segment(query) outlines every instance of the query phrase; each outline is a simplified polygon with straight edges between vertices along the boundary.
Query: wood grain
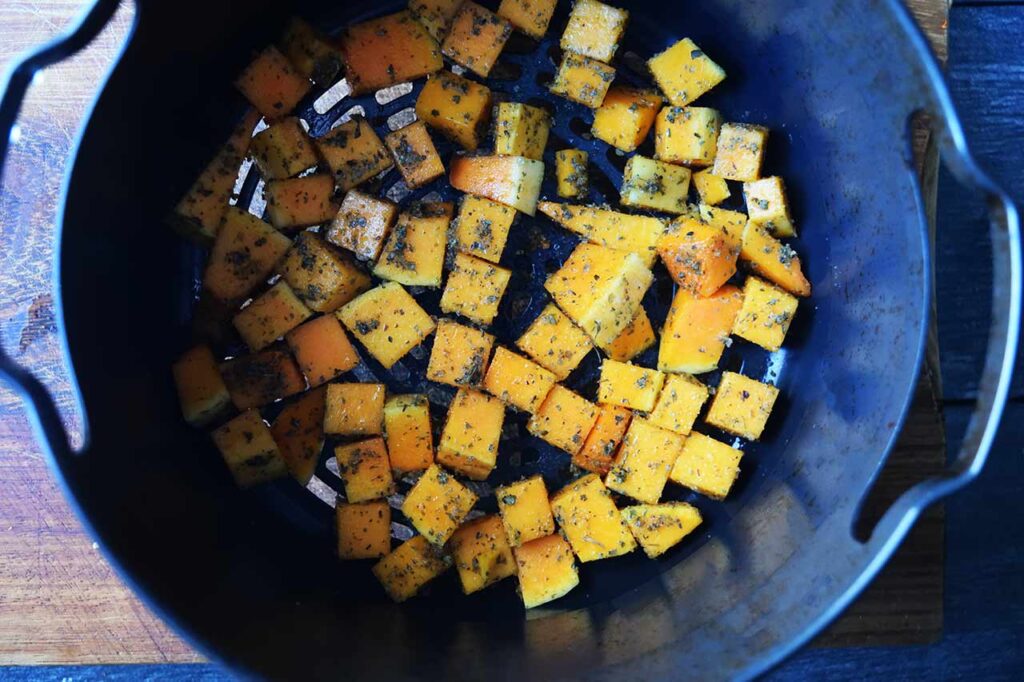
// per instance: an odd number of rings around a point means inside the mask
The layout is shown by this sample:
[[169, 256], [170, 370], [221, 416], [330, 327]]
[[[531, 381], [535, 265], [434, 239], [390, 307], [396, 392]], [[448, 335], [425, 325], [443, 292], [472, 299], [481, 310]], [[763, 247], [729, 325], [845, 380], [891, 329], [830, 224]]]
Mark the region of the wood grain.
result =
[[[0, 590], [0, 665], [193, 662], [203, 659], [163, 625], [125, 587], [93, 545], [52, 478], [13, 393], [0, 388]], [[73, 434], [78, 428], [55, 337], [50, 269], [56, 204], [68, 150], [104, 69], [131, 23], [131, 5], [125, 4], [105, 34], [80, 55], [47, 71], [34, 85], [20, 117], [20, 141], [13, 147], [0, 197], [0, 288], [0, 337], [10, 353], [35, 370], [58, 399]], [[931, 518], [917, 527], [903, 549], [873, 587], [821, 641], [830, 645], [873, 641], [906, 642], [929, 641], [941, 628], [941, 518]], [[81, 0], [0, 0], [0, 67], [5, 67], [17, 54], [55, 35], [82, 8]], [[933, 403], [919, 400], [933, 391], [930, 385], [923, 386], [900, 447], [891, 460], [896, 473], [889, 491], [905, 483], [907, 475], [943, 460], [942, 437]], [[911, 0], [911, 5], [941, 57], [945, 55], [945, 0]]]

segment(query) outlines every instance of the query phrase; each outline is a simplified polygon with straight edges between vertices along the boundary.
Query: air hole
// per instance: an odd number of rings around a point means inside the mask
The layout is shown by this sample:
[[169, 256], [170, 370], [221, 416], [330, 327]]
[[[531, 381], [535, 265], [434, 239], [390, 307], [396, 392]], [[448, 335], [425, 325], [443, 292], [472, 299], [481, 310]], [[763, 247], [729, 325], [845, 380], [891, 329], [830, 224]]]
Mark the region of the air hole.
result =
[[523, 465], [536, 463], [539, 459], [539, 453], [537, 449], [532, 447], [524, 447], [521, 451], [521, 461]]
[[611, 165], [619, 171], [622, 172], [627, 164], [628, 159], [624, 152], [616, 148], [610, 147], [606, 151], [606, 157]]
[[597, 192], [602, 199], [610, 203], [617, 201], [619, 194], [619, 188], [608, 176], [601, 172], [596, 172], [594, 166], [591, 166], [591, 170], [589, 179], [593, 190]]
[[581, 118], [577, 116], [572, 119], [569, 124], [569, 127], [572, 133], [584, 139], [588, 140], [592, 139], [592, 135], [590, 131], [590, 124], [585, 121]]
[[489, 77], [494, 80], [501, 81], [505, 81], [516, 80], [520, 78], [522, 74], [522, 68], [519, 64], [501, 61], [497, 63], [493, 66]]
[[539, 97], [531, 97], [526, 100], [526, 104], [545, 110], [550, 115], [554, 116], [553, 106], [546, 100]]
[[622, 65], [634, 74], [643, 78], [648, 78], [650, 74], [645, 60], [636, 53], [631, 51], [622, 54], [621, 61]]
[[544, 269], [547, 274], [551, 274], [558, 270], [561, 266], [560, 262], [554, 259], [547, 259], [544, 263]]
[[503, 51], [506, 54], [532, 54], [536, 49], [538, 45], [537, 41], [519, 32], [513, 32], [505, 44]]
[[383, 105], [387, 104], [413, 91], [413, 83], [401, 83], [377, 91], [374, 97], [378, 104]]
[[351, 88], [346, 80], [343, 79], [326, 91], [314, 101], [313, 108], [316, 113], [322, 115], [326, 113], [346, 97], [351, 94]]
[[535, 84], [539, 87], [547, 89], [552, 81], [553, 74], [549, 72], [538, 71], [535, 76]]
[[394, 131], [404, 127], [416, 121], [417, 118], [414, 107], [408, 107], [388, 117], [387, 124], [390, 130]]
[[360, 105], [356, 105], [348, 110], [331, 125], [331, 130], [347, 122], [356, 116], [366, 117], [366, 110]]
[[547, 55], [550, 60], [552, 64], [559, 64], [561, 60], [561, 50], [557, 44], [552, 44], [547, 51]]

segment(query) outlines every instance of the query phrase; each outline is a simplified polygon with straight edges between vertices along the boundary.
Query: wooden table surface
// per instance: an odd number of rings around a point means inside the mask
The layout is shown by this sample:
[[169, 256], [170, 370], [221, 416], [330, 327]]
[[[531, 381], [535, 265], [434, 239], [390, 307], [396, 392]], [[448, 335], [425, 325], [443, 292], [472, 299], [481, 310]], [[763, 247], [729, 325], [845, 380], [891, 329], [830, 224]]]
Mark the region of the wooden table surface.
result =
[[[151, 663], [191, 663], [203, 659], [156, 618], [127, 590], [103, 559], [68, 506], [49, 471], [14, 395], [0, 388], [0, 665]], [[34, 84], [24, 108], [0, 198], [0, 244], [13, 244], [12, 233], [29, 234], [27, 254], [0, 249], [0, 339], [21, 362], [34, 368], [57, 397], [73, 433], [77, 427], [54, 333], [53, 304], [49, 284], [55, 210], [65, 160], [79, 123], [104, 70], [130, 25], [132, 7], [126, 3], [103, 35], [82, 54], [45, 72]], [[942, 634], [943, 530], [942, 510], [934, 510], [923, 519], [883, 574], [842, 619], [817, 641], [819, 645], [906, 644], [932, 642]], [[930, 372], [926, 372], [899, 448], [877, 492], [878, 508], [914, 481], [942, 467], [945, 455], [942, 425]], [[5, 66], [14, 56], [56, 34], [82, 8], [81, 0], [0, 0], [0, 66]], [[946, 55], [946, 0], [910, 0], [910, 4], [941, 58]]]

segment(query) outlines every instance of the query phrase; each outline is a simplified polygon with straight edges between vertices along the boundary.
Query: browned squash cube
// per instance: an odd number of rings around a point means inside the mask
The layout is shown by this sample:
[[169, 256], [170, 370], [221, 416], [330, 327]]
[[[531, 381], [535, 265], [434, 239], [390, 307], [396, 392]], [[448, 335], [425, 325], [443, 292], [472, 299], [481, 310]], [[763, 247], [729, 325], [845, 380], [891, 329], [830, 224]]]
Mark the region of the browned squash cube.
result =
[[341, 37], [341, 45], [346, 61], [346, 77], [355, 95], [364, 94], [399, 83], [411, 81], [439, 70], [443, 67], [443, 60], [437, 42], [409, 11], [400, 12], [349, 26]]
[[218, 234], [207, 263], [203, 281], [204, 288], [217, 299], [224, 302], [240, 302], [258, 284], [267, 279], [292, 244], [289, 239], [258, 218], [236, 207], [229, 207], [221, 230]]
[[433, 545], [443, 546], [462, 522], [477, 501], [477, 496], [465, 486], [456, 480], [454, 476], [435, 464], [428, 468], [409, 492], [402, 506], [402, 512], [418, 531]]
[[219, 369], [235, 406], [240, 410], [264, 406], [277, 400], [302, 392], [306, 387], [302, 374], [289, 354], [279, 350], [268, 350], [258, 353], [234, 358], [220, 365]]
[[614, 7], [595, 0], [575, 0], [566, 28], [561, 38], [561, 48], [604, 62], [610, 62], [617, 50], [624, 33], [629, 14], [627, 10]]
[[332, 219], [338, 213], [338, 206], [334, 202], [334, 179], [330, 174], [322, 173], [302, 177], [268, 181], [264, 188], [267, 216], [272, 224], [279, 229], [294, 229], [317, 225]]
[[476, 150], [486, 129], [490, 114], [492, 94], [489, 88], [448, 71], [440, 71], [429, 78], [418, 97], [415, 107], [417, 118], [469, 151]]
[[298, 118], [288, 117], [270, 126], [253, 137], [250, 147], [253, 159], [259, 168], [265, 179], [272, 180], [292, 177], [307, 169], [317, 165], [318, 159], [312, 142], [308, 137]]
[[289, 21], [281, 40], [281, 49], [298, 73], [310, 79], [319, 87], [327, 87], [336, 79], [344, 65], [344, 59], [340, 49], [334, 46], [329, 38], [298, 17], [293, 17]]
[[502, 0], [497, 12], [502, 17], [511, 23], [514, 28], [535, 39], [539, 40], [544, 37], [557, 4], [557, 0]]
[[572, 461], [580, 468], [604, 476], [611, 468], [616, 453], [630, 423], [632, 412], [626, 408], [614, 405], [599, 405], [598, 418], [586, 439], [581, 450], [573, 456]]
[[485, 375], [495, 336], [450, 320], [443, 319], [438, 321], [434, 342], [426, 374], [427, 379], [455, 386], [478, 386]]
[[590, 473], [570, 483], [552, 497], [551, 505], [555, 518], [580, 561], [587, 562], [623, 555], [634, 550], [636, 543], [615, 505], [608, 490], [596, 474]]
[[414, 536], [383, 558], [373, 567], [372, 571], [391, 599], [397, 602], [403, 602], [416, 594], [422, 587], [445, 571], [450, 565], [448, 558], [442, 554], [438, 548], [434, 547], [422, 536]]
[[553, 304], [548, 304], [520, 338], [516, 341], [516, 345], [539, 364], [555, 374], [557, 380], [564, 381], [594, 347], [590, 337]]
[[356, 190], [349, 190], [345, 196], [338, 213], [328, 229], [326, 237], [329, 242], [353, 252], [361, 261], [376, 261], [398, 213], [397, 206], [388, 200], [375, 197]]
[[492, 323], [498, 312], [499, 305], [512, 274], [509, 270], [466, 254], [459, 253], [455, 257], [440, 303], [442, 312], [459, 314], [480, 325], [488, 325]]
[[547, 490], [542, 477], [538, 475], [496, 489], [495, 494], [507, 537], [514, 548], [555, 532], [555, 525], [550, 506]]
[[497, 582], [516, 573], [516, 563], [502, 526], [501, 519], [496, 515], [490, 515], [468, 522], [457, 530], [452, 536], [450, 542], [451, 551], [464, 593], [471, 594]]
[[444, 175], [445, 169], [423, 121], [417, 121], [387, 135], [384, 140], [406, 184], [411, 188], [421, 187]]
[[332, 383], [327, 386], [325, 419], [324, 426], [326, 434], [348, 436], [374, 435], [383, 433], [383, 413], [386, 390], [384, 384], [358, 383]]
[[323, 422], [325, 409], [325, 389], [317, 388], [304, 394], [293, 402], [285, 406], [274, 420], [271, 430], [273, 436], [292, 476], [303, 486], [308, 484], [318, 463], [324, 444]]
[[465, 0], [454, 17], [451, 27], [442, 45], [442, 54], [481, 77], [486, 79], [512, 31], [511, 24], [489, 10], [470, 0]]
[[567, 51], [563, 55], [559, 68], [550, 87], [551, 92], [593, 109], [598, 108], [602, 103], [615, 76], [615, 69], [609, 65], [582, 55]]
[[338, 503], [336, 507], [336, 520], [339, 558], [347, 560], [378, 558], [383, 557], [391, 551], [391, 509], [386, 501], [377, 500], [354, 504]]
[[302, 371], [311, 387], [319, 386], [355, 368], [359, 363], [359, 357], [348, 338], [338, 319], [332, 315], [325, 315], [304, 323], [288, 333], [286, 339]]
[[495, 351], [484, 378], [483, 388], [501, 400], [525, 412], [533, 413], [541, 404], [556, 382], [555, 374], [532, 361], [504, 348], [499, 346]]
[[504, 406], [496, 399], [473, 389], [461, 388], [452, 402], [437, 451], [437, 462], [474, 480], [484, 480], [496, 465], [499, 443], [504, 417]]
[[269, 120], [276, 120], [288, 115], [308, 92], [311, 86], [308, 78], [297, 72], [290, 62], [276, 47], [271, 46], [264, 49], [243, 71], [235, 82], [236, 87], [263, 116]]
[[307, 231], [299, 234], [286, 255], [279, 270], [283, 278], [295, 292], [296, 296], [310, 309], [319, 312], [332, 312], [370, 288], [371, 284], [370, 276], [360, 268], [348, 254], [340, 253], [329, 246], [316, 234]]
[[384, 408], [384, 425], [389, 456], [393, 470], [401, 472], [420, 471], [427, 469], [434, 462], [434, 447], [428, 400], [426, 395], [399, 395], [388, 398]]
[[467, 194], [463, 196], [454, 226], [456, 248], [461, 251], [484, 259], [493, 263], [498, 263], [502, 256], [509, 232], [516, 215], [516, 210], [512, 208], [488, 199]]
[[335, 448], [335, 454], [347, 501], [351, 503], [357, 503], [386, 497], [395, 491], [387, 452], [383, 439], [377, 437], [362, 441], [340, 445]]
[[434, 331], [435, 323], [432, 319], [403, 287], [390, 281], [363, 294], [339, 310], [338, 316], [348, 329], [385, 368], [390, 368]]
[[568, 389], [556, 384], [527, 424], [527, 430], [533, 435], [573, 455], [581, 449], [585, 439], [595, 424], [598, 414], [597, 406]]
[[579, 584], [578, 574], [569, 544], [557, 533], [535, 540], [517, 548], [514, 552], [517, 563], [520, 593], [526, 608], [533, 608], [563, 596]]
[[363, 116], [355, 116], [339, 125], [323, 136], [315, 140], [318, 150], [334, 174], [337, 184], [342, 191], [347, 191], [367, 180], [393, 167], [392, 158], [377, 134]]
[[606, 485], [610, 489], [643, 502], [654, 504], [659, 500], [674, 464], [683, 447], [685, 437], [654, 425], [647, 420], [637, 417], [632, 420], [612, 467], [606, 478]]
[[375, 276], [410, 286], [440, 287], [442, 280], [448, 228], [453, 214], [453, 205], [449, 203], [414, 203], [400, 215], [373, 270]]
[[453, 18], [463, 0], [410, 0], [408, 8], [434, 39], [440, 44], [447, 34]]
[[241, 310], [234, 318], [233, 323], [246, 344], [254, 351], [261, 350], [286, 334], [311, 316], [312, 312], [297, 298], [286, 282], [280, 281]]
[[269, 429], [257, 410], [250, 408], [213, 432], [212, 436], [215, 443], [237, 484], [241, 487], [248, 487], [288, 475], [288, 470]]
[[172, 368], [183, 416], [191, 426], [205, 426], [223, 416], [231, 408], [231, 398], [218, 369], [217, 362], [210, 348], [205, 345], [199, 345], [184, 353], [174, 364]]

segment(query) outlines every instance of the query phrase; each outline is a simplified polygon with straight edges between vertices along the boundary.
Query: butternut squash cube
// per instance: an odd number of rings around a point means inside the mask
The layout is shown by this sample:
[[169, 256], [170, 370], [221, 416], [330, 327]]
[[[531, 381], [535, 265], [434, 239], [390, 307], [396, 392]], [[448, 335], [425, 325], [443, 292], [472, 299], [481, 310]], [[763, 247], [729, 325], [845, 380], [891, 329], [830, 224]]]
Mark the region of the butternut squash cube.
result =
[[666, 229], [666, 223], [661, 219], [649, 216], [632, 215], [611, 210], [606, 208], [543, 201], [538, 204], [539, 211], [561, 226], [581, 236], [588, 241], [604, 247], [637, 254], [647, 267], [652, 267], [657, 257], [657, 242]]
[[744, 195], [749, 219], [751, 223], [768, 231], [778, 237], [796, 237], [796, 230], [791, 216], [783, 179], [775, 176], [744, 183]]
[[280, 273], [299, 299], [310, 309], [319, 312], [333, 312], [371, 287], [371, 277], [359, 267], [349, 255], [337, 252], [313, 232], [305, 231], [297, 236], [279, 268]]
[[707, 423], [729, 433], [751, 440], [757, 440], [760, 436], [779, 393], [778, 388], [732, 372], [724, 372], [706, 417]]
[[635, 417], [631, 422], [612, 467], [606, 478], [608, 488], [643, 502], [654, 504], [660, 499], [672, 468], [683, 447], [685, 437], [654, 425], [645, 419]]
[[637, 505], [624, 508], [621, 513], [629, 528], [649, 558], [656, 558], [678, 543], [700, 525], [702, 518], [698, 509], [684, 502], [669, 502], [655, 505]]
[[371, 93], [382, 88], [416, 79], [443, 69], [443, 61], [437, 42], [420, 22], [408, 11], [401, 11], [396, 13], [349, 26], [341, 36], [341, 46], [346, 62], [346, 78], [355, 95]]
[[511, 546], [516, 547], [555, 532], [555, 525], [545, 484], [541, 476], [538, 475], [498, 488], [495, 493], [506, 535]]
[[414, 536], [375, 564], [372, 571], [391, 599], [400, 603], [412, 597], [429, 582], [447, 570], [451, 561], [422, 536]]
[[739, 463], [743, 454], [740, 450], [695, 431], [689, 434], [681, 452], [674, 465], [670, 477], [672, 481], [713, 499], [724, 500], [739, 473]]
[[293, 229], [314, 226], [332, 219], [340, 208], [334, 202], [334, 178], [325, 172], [301, 177], [267, 181], [264, 189], [267, 216], [272, 224], [279, 229]]
[[360, 260], [374, 261], [378, 258], [384, 243], [398, 214], [397, 206], [388, 200], [375, 197], [357, 190], [351, 190], [346, 193], [338, 213], [327, 230], [326, 239], [333, 244], [353, 252]]
[[400, 214], [373, 270], [375, 276], [409, 286], [439, 287], [442, 281], [443, 269], [448, 228], [453, 214], [452, 203], [416, 203]]
[[324, 444], [323, 424], [325, 408], [325, 389], [317, 388], [304, 394], [295, 401], [285, 406], [275, 419], [271, 428], [271, 432], [290, 473], [303, 486], [307, 486], [319, 461]]
[[811, 285], [803, 274], [800, 258], [788, 244], [784, 244], [770, 235], [766, 230], [755, 225], [748, 223], [743, 233], [740, 257], [748, 263], [753, 271], [796, 296], [806, 297], [811, 295]]
[[483, 388], [499, 399], [525, 412], [532, 413], [538, 408], [557, 380], [555, 375], [550, 371], [530, 360], [499, 346], [495, 351], [483, 381]]
[[733, 285], [726, 285], [710, 296], [700, 299], [685, 289], [678, 289], [671, 305], [662, 334], [659, 350], [658, 367], [660, 371], [698, 374], [715, 370], [723, 353], [736, 317], [742, 305], [743, 293]]
[[440, 71], [429, 78], [417, 98], [415, 107], [417, 118], [421, 120], [467, 150], [472, 151], [477, 149], [489, 121], [492, 95], [489, 88], [448, 71]]
[[509, 270], [466, 254], [458, 253], [455, 258], [440, 303], [442, 312], [459, 314], [481, 325], [490, 325], [497, 314], [499, 305], [512, 274]]
[[734, 323], [732, 333], [772, 352], [780, 349], [798, 305], [797, 298], [759, 278], [752, 276], [747, 278], [744, 287], [744, 303]]
[[[347, 501], [351, 503], [357, 503], [386, 497], [395, 491], [387, 450], [383, 438], [375, 437], [366, 440], [340, 445], [335, 448], [335, 454]], [[328, 417], [330, 413], [330, 402], [328, 402]]]
[[681, 214], [689, 212], [687, 202], [691, 173], [689, 169], [648, 158], [636, 154], [628, 160], [624, 171], [620, 200], [623, 205], [670, 213]]
[[385, 141], [407, 186], [417, 188], [427, 184], [444, 175], [445, 169], [423, 121], [417, 121], [387, 135]]
[[658, 115], [655, 126], [655, 155], [659, 160], [691, 166], [709, 166], [714, 163], [721, 124], [721, 116], [717, 110], [703, 107], [687, 107], [671, 106], [662, 109]]
[[324, 428], [326, 434], [348, 436], [375, 435], [383, 433], [383, 411], [386, 391], [384, 384], [360, 383], [332, 383], [327, 386]]
[[308, 92], [311, 86], [309, 79], [297, 72], [285, 56], [275, 46], [269, 46], [262, 51], [242, 72], [235, 82], [236, 87], [255, 108], [268, 120], [276, 120], [289, 114]]
[[585, 437], [589, 434], [597, 419], [598, 411], [597, 406], [561, 385], [556, 384], [541, 405], [527, 423], [527, 430], [533, 435], [573, 455], [582, 448]]
[[288, 353], [277, 350], [269, 350], [258, 353], [239, 357], [227, 361], [220, 365], [219, 370], [236, 408], [242, 410], [263, 406], [289, 396], [302, 392], [306, 387], [302, 374]]
[[409, 492], [402, 506], [402, 512], [413, 525], [430, 543], [439, 547], [444, 545], [476, 503], [478, 497], [451, 474], [435, 464], [427, 469]]
[[769, 132], [767, 128], [758, 125], [738, 123], [724, 123], [721, 128], [717, 142], [715, 159], [713, 170], [714, 174], [729, 180], [747, 182], [759, 179]]
[[400, 284], [387, 282], [361, 295], [340, 310], [338, 316], [351, 333], [358, 339], [380, 364], [389, 369], [435, 330], [435, 322]]
[[595, 137], [624, 152], [632, 152], [643, 142], [654, 123], [662, 104], [662, 97], [655, 91], [615, 85], [609, 89], [600, 106], [595, 112], [592, 132]]
[[727, 231], [696, 219], [683, 216], [673, 221], [658, 242], [658, 253], [673, 279], [681, 289], [703, 297], [708, 296], [719, 290], [736, 272], [736, 264], [740, 254], [740, 243]]
[[481, 156], [467, 157], [463, 156], [453, 159], [449, 176], [452, 187], [464, 192], [481, 196], [514, 208], [531, 216], [535, 214], [537, 203], [544, 174], [544, 162], [517, 156]]
[[350, 560], [380, 558], [388, 554], [391, 548], [391, 509], [385, 500], [377, 500], [355, 504], [341, 503], [336, 504], [336, 520], [338, 543], [338, 557], [343, 560]]
[[623, 362], [628, 362], [655, 344], [656, 338], [651, 322], [645, 310], [641, 307], [632, 321], [612, 342], [600, 347], [611, 359]]
[[667, 378], [655, 406], [648, 419], [652, 424], [682, 435], [689, 435], [702, 407], [709, 395], [708, 388], [689, 374], [671, 374]]
[[198, 345], [185, 352], [173, 365], [172, 369], [182, 413], [187, 423], [193, 426], [204, 426], [216, 420], [228, 412], [232, 404], [230, 395], [218, 369], [217, 362], [210, 348], [206, 345]]
[[588, 154], [584, 151], [576, 149], [568, 149], [555, 152], [557, 191], [558, 195], [563, 198], [578, 199], [586, 198], [589, 194]]
[[514, 554], [516, 559], [520, 594], [526, 608], [533, 608], [562, 597], [579, 584], [579, 580], [570, 545], [558, 533], [531, 541], [515, 549]]
[[731, 192], [725, 179], [713, 174], [713, 169], [707, 168], [692, 175], [693, 183], [703, 204], [710, 206], [714, 206], [731, 197]]
[[486, 79], [512, 31], [511, 24], [489, 10], [470, 0], [465, 0], [457, 12], [441, 48], [443, 55], [481, 77]]
[[595, 0], [576, 0], [573, 5], [566, 28], [561, 37], [560, 45], [563, 50], [574, 52], [602, 62], [610, 62], [617, 50], [625, 30], [629, 15], [627, 10], [613, 7]]
[[579, 560], [583, 563], [627, 554], [635, 549], [636, 543], [614, 503], [608, 490], [596, 474], [589, 473], [567, 485], [552, 497], [551, 505], [554, 516]]
[[344, 57], [341, 51], [331, 43], [330, 39], [300, 18], [292, 17], [289, 21], [281, 40], [281, 49], [297, 72], [313, 81], [317, 86], [328, 87], [336, 79], [344, 65]]
[[461, 4], [461, 0], [410, 0], [408, 8], [416, 18], [426, 29], [429, 34], [440, 44], [448, 32], [449, 28], [454, 17]]
[[312, 312], [297, 298], [285, 281], [280, 281], [236, 314], [233, 320], [234, 325], [245, 342], [254, 351], [261, 350], [286, 334], [311, 316]]
[[730, 210], [719, 207], [714, 207], [699, 203], [697, 207], [697, 216], [691, 215], [686, 217], [698, 219], [724, 233], [733, 241], [741, 242], [744, 229], [748, 221], [746, 215], [739, 211]]
[[427, 469], [434, 462], [434, 448], [428, 401], [426, 395], [397, 395], [389, 398], [384, 407], [384, 426], [390, 462], [393, 470], [401, 472], [420, 471]]
[[269, 429], [256, 409], [248, 409], [214, 431], [212, 437], [237, 485], [244, 488], [287, 476], [288, 470]]
[[516, 342], [516, 346], [543, 367], [552, 372], [559, 381], [564, 381], [594, 347], [590, 337], [553, 304], [548, 304]]
[[304, 376], [311, 387], [320, 386], [355, 368], [359, 363], [359, 357], [338, 320], [334, 315], [325, 315], [309, 321], [295, 328], [286, 335], [286, 340]]
[[504, 418], [504, 406], [496, 399], [474, 389], [461, 388], [451, 403], [438, 448], [437, 462], [474, 480], [484, 480], [496, 465], [499, 444]]
[[469, 522], [458, 529], [451, 537], [450, 544], [453, 559], [465, 594], [471, 594], [516, 573], [516, 563], [502, 526], [501, 519], [496, 515], [489, 515]]
[[484, 259], [493, 263], [498, 263], [502, 255], [510, 229], [516, 216], [516, 210], [488, 199], [467, 194], [463, 196], [454, 226], [456, 248], [461, 251]]
[[573, 463], [582, 469], [604, 476], [611, 468], [617, 450], [628, 428], [632, 415], [628, 409], [614, 405], [603, 404], [598, 406], [599, 411], [597, 421], [587, 437], [582, 448], [572, 459]]
[[615, 69], [609, 65], [582, 55], [567, 51], [563, 53], [559, 68], [549, 88], [552, 93], [596, 110], [602, 103], [615, 76]]
[[544, 37], [557, 4], [557, 0], [502, 0], [497, 13], [512, 24], [514, 28], [539, 41]]
[[598, 389], [598, 401], [605, 404], [618, 405], [634, 410], [648, 412], [653, 409], [665, 380], [665, 375], [659, 371], [605, 358], [602, 365]]
[[656, 55], [648, 61], [648, 66], [655, 81], [672, 104], [680, 108], [695, 100], [721, 82], [726, 76], [725, 71], [713, 61], [689, 38], [683, 38], [666, 50]]
[[429, 380], [454, 386], [478, 386], [484, 377], [494, 340], [494, 336], [471, 327], [460, 324], [451, 320], [443, 319], [438, 321], [435, 337], [426, 375]]
[[393, 167], [393, 160], [377, 134], [363, 116], [355, 116], [334, 128], [325, 135], [314, 140], [321, 155], [333, 173], [338, 186], [343, 191], [347, 191], [367, 180]]
[[547, 144], [551, 122], [549, 113], [544, 109], [517, 102], [502, 102], [497, 105], [494, 123], [495, 133], [495, 153], [501, 155], [520, 156], [541, 161]]
[[251, 292], [254, 287], [267, 279], [291, 245], [291, 241], [268, 224], [247, 212], [233, 206], [227, 208], [223, 225], [217, 237], [209, 257], [203, 279], [203, 288], [221, 302], [238, 302]]
[[307, 169], [317, 165], [318, 159], [312, 142], [308, 137], [298, 118], [288, 117], [270, 126], [253, 137], [250, 145], [252, 157], [265, 179], [272, 180], [292, 177]]

